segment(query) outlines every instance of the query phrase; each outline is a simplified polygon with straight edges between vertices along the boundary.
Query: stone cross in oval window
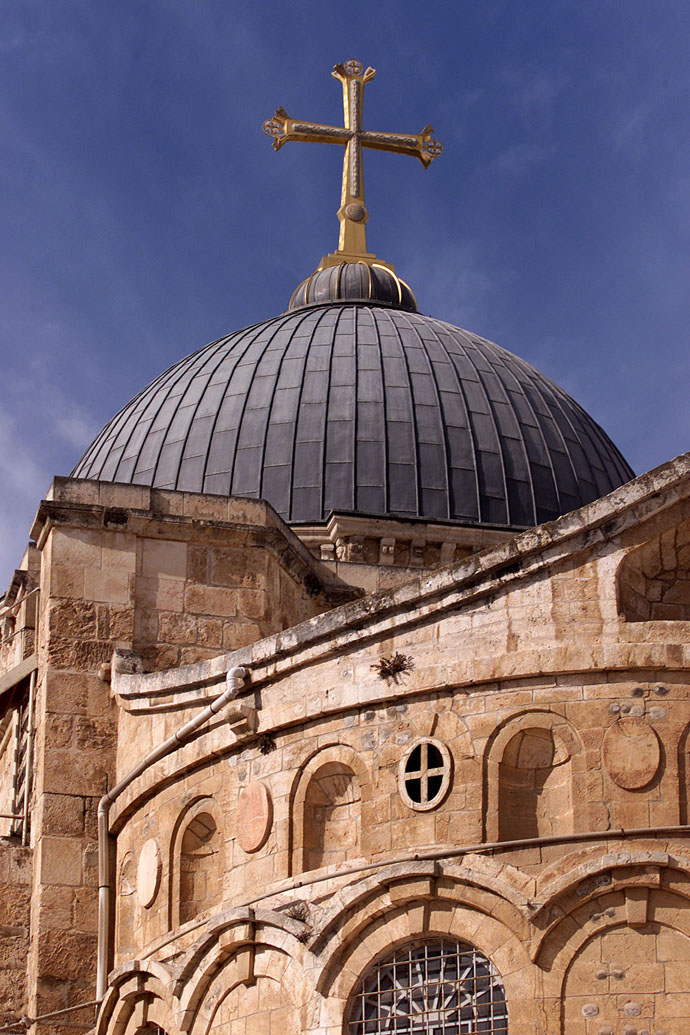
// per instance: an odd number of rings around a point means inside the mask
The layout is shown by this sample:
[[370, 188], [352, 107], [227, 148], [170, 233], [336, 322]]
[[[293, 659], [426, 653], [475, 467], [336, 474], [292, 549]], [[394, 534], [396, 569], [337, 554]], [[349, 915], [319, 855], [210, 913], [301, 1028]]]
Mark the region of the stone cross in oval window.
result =
[[449, 750], [445, 744], [435, 739], [425, 738], [413, 744], [400, 761], [399, 787], [402, 798], [409, 807], [417, 811], [424, 811], [437, 807], [445, 797], [450, 785], [452, 762]]

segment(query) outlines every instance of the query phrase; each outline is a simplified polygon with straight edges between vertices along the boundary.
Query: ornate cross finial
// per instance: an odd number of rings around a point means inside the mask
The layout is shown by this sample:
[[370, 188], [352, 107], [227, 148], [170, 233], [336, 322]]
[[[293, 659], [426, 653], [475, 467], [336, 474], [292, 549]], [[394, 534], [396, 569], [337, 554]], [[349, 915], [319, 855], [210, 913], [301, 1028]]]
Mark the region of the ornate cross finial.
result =
[[344, 127], [337, 127], [291, 119], [283, 108], [278, 108], [273, 117], [262, 124], [264, 131], [273, 138], [273, 146], [276, 151], [291, 140], [338, 144], [345, 146], [341, 199], [338, 215], [340, 222], [339, 250], [322, 260], [320, 268], [348, 261], [373, 262], [376, 256], [367, 252], [366, 235], [367, 210], [365, 205], [362, 163], [362, 147], [416, 156], [426, 168], [444, 150], [440, 142], [432, 138], [433, 128], [428, 124], [420, 134], [412, 135], [366, 131], [362, 130], [362, 118], [364, 87], [375, 75], [375, 69], [363, 66], [359, 61], [351, 60], [335, 66], [332, 76], [341, 82], [343, 87]]

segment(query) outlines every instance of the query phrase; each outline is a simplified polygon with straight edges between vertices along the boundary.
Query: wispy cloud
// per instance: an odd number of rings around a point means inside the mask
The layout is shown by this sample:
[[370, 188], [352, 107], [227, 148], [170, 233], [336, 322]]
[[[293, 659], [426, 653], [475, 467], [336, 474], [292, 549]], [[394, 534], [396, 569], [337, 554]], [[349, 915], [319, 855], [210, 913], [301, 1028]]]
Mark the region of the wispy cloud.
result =
[[499, 171], [515, 175], [519, 175], [544, 161], [549, 156], [549, 151], [541, 145], [534, 143], [518, 143], [504, 150], [493, 162], [493, 168]]
[[613, 129], [611, 138], [614, 151], [619, 152], [626, 152], [636, 154], [647, 145], [649, 127], [658, 103], [657, 98], [648, 96], [628, 109], [620, 118], [618, 124]]
[[552, 69], [548, 71], [537, 69], [530, 65], [510, 66], [502, 70], [500, 78], [508, 102], [520, 119], [525, 129], [541, 132], [545, 131], [552, 122], [559, 99], [568, 86], [569, 78], [565, 73]]
[[38, 504], [56, 473], [68, 474], [68, 469], [60, 469], [60, 456], [78, 457], [95, 435], [99, 422], [82, 408], [72, 394], [50, 380], [50, 366], [32, 362], [25, 371], [12, 378], [11, 391], [3, 392], [3, 405], [0, 409], [0, 537], [0, 593], [4, 588], [12, 571], [19, 561], [29, 536], [30, 524]]

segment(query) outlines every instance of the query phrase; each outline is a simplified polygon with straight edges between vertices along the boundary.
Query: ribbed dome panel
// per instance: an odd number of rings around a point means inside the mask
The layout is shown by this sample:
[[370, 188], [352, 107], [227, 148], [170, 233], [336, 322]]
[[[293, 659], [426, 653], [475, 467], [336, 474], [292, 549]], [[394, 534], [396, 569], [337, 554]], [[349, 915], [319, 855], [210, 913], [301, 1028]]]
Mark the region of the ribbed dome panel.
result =
[[529, 365], [497, 345], [441, 321], [396, 309], [339, 303], [298, 310], [221, 338], [171, 367], [131, 401], [105, 427], [72, 472], [74, 477], [142, 484], [171, 489], [264, 498], [289, 522], [319, 522], [335, 511], [523, 527], [549, 520], [595, 499], [633, 477], [633, 472], [609, 438], [572, 398]]

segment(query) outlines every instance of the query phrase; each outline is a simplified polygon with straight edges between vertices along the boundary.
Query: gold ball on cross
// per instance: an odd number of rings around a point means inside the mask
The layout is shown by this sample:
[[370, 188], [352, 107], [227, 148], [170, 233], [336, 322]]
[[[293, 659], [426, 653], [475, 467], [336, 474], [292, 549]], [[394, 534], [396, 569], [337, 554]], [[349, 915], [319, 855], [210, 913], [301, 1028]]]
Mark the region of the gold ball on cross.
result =
[[365, 216], [365, 210], [362, 205], [355, 203], [350, 203], [345, 208], [345, 214], [347, 218], [353, 221], [358, 222], [363, 220]]

